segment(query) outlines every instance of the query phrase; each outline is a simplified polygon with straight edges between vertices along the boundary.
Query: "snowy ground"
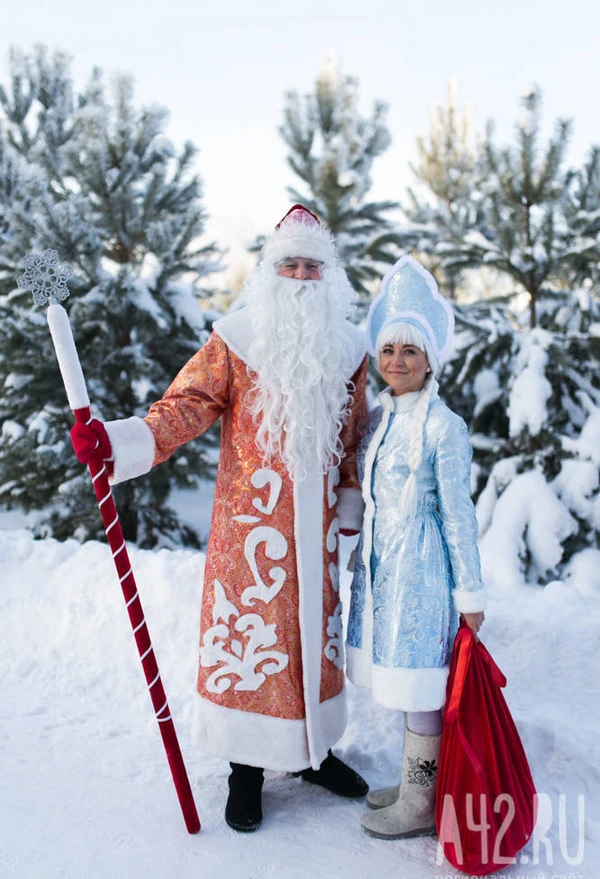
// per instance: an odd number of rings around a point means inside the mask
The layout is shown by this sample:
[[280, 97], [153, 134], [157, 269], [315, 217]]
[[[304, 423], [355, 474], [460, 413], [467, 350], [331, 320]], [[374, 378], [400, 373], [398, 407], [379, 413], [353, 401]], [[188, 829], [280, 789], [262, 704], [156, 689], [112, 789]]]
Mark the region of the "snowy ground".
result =
[[[200, 834], [190, 837], [184, 829], [107, 547], [97, 543], [35, 541], [13, 521], [4, 518], [0, 532], [0, 555], [3, 565], [0, 593], [0, 879], [178, 879], [341, 876], [363, 879], [439, 879], [458, 875], [446, 862], [436, 863], [437, 847], [434, 839], [388, 842], [368, 838], [358, 826], [364, 803], [344, 801], [283, 773], [267, 773], [264, 797], [265, 822], [258, 833], [238, 835], [223, 823], [228, 765], [194, 751], [190, 744], [203, 555], [190, 551], [130, 551], [203, 826]], [[600, 875], [600, 601], [583, 597], [570, 585], [557, 583], [544, 590], [531, 588], [491, 601], [483, 639], [509, 679], [506, 695], [521, 732], [538, 788], [553, 812], [547, 836], [554, 856], [550, 864], [547, 847], [528, 844], [518, 864], [497, 875], [509, 877], [561, 877], [595, 879]], [[394, 779], [401, 750], [401, 716], [373, 705], [368, 692], [349, 687], [349, 727], [335, 750], [378, 787]], [[578, 840], [578, 797], [585, 797], [584, 840]], [[561, 795], [565, 813], [559, 821]]]

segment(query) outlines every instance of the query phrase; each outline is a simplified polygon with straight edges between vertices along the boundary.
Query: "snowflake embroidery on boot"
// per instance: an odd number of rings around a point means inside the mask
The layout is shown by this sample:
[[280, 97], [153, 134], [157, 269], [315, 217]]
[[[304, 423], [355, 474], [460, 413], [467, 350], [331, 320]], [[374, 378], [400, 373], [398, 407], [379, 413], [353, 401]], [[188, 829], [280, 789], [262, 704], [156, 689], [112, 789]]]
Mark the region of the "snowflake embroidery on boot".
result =
[[408, 784], [418, 784], [424, 786], [428, 786], [430, 782], [436, 775], [438, 769], [437, 760], [427, 761], [408, 757]]
[[17, 284], [20, 289], [29, 290], [33, 293], [33, 298], [36, 305], [42, 306], [53, 300], [58, 302], [69, 297], [69, 291], [67, 285], [67, 281], [73, 273], [71, 267], [60, 262], [58, 254], [55, 250], [47, 249], [41, 254], [32, 253], [23, 258], [22, 264], [25, 269], [25, 273], [17, 278]]

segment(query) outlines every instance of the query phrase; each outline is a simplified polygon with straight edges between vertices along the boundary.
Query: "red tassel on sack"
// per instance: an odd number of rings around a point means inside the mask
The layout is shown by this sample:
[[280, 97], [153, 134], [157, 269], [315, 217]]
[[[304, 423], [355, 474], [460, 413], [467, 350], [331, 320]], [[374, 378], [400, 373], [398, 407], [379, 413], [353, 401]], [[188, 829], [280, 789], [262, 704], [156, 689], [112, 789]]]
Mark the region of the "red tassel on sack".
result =
[[487, 875], [510, 864], [532, 834], [536, 818], [537, 795], [527, 759], [518, 733], [502, 692], [507, 680], [483, 644], [476, 641], [472, 631], [462, 622], [455, 640], [449, 676], [439, 765], [436, 801], [436, 828], [447, 860], [456, 868], [472, 875]]

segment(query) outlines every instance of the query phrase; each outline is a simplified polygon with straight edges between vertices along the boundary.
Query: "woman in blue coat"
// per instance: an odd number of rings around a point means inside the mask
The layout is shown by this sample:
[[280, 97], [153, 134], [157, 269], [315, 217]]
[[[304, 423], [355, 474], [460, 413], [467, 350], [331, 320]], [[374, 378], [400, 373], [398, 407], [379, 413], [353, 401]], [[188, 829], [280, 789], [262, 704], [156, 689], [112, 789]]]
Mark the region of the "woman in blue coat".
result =
[[470, 495], [471, 450], [466, 423], [440, 400], [435, 376], [451, 345], [454, 321], [450, 307], [439, 293], [434, 277], [411, 257], [402, 257], [383, 279], [380, 293], [370, 307], [367, 330], [370, 349], [388, 386], [379, 396], [379, 405], [371, 413], [359, 451], [358, 463], [365, 505], [365, 515], [353, 580], [347, 640], [347, 673], [354, 683], [371, 688], [377, 703], [406, 713], [405, 740], [401, 784], [370, 792], [367, 801], [372, 810], [361, 821], [363, 828], [373, 836], [392, 839], [435, 833], [435, 791], [447, 674], [460, 613], [476, 634], [483, 621], [486, 598], [482, 583], [477, 543], [477, 523]]

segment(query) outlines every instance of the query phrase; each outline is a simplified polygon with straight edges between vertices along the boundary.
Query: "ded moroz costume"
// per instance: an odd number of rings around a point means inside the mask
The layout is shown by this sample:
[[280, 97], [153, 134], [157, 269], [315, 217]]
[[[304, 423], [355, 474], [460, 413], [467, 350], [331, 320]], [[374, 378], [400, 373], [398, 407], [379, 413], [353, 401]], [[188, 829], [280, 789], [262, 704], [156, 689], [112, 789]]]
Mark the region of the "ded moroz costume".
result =
[[[134, 477], [165, 461], [179, 446], [198, 436], [221, 417], [221, 449], [205, 568], [201, 611], [196, 741], [204, 749], [240, 764], [246, 788], [257, 784], [253, 767], [271, 769], [304, 772], [307, 780], [323, 783], [318, 771], [324, 760], [331, 769], [330, 746], [339, 739], [345, 727], [344, 657], [337, 557], [339, 527], [359, 529], [361, 501], [354, 457], [366, 416], [365, 390], [367, 364], [363, 334], [346, 319], [353, 293], [337, 256], [332, 236], [308, 210], [297, 205], [289, 212], [267, 241], [258, 266], [245, 287], [246, 306], [215, 322], [210, 338], [182, 369], [161, 400], [153, 404], [145, 418], [135, 417], [105, 424], [114, 457], [113, 483]], [[293, 256], [309, 273], [281, 275], [282, 262]], [[255, 829], [261, 816], [256, 808], [257, 820], [236, 829]], [[363, 781], [353, 773], [362, 794], [367, 791]]]

